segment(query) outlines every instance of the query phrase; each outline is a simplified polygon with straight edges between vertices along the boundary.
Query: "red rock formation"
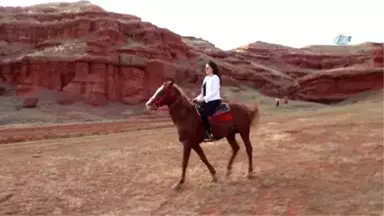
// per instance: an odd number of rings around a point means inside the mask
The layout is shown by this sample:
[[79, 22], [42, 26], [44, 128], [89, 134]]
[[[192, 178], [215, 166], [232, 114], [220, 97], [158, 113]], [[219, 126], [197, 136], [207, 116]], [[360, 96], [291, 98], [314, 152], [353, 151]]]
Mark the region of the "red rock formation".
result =
[[[264, 93], [269, 95], [278, 97], [287, 96], [295, 99], [326, 103], [340, 101], [351, 95], [364, 91], [383, 88], [383, 54], [384, 52], [382, 43], [368, 43], [352, 46], [319, 46], [297, 49], [271, 44], [258, 42], [233, 50], [234, 53], [225, 59], [226, 63], [230, 57], [232, 64], [239, 65], [242, 69], [251, 66], [252, 70], [264, 69], [271, 82], [265, 82], [265, 88], [259, 84], [254, 85]], [[271, 75], [291, 77], [294, 81], [292, 83], [282, 82], [286, 80], [275, 77]], [[276, 89], [277, 91], [270, 92], [271, 89]], [[255, 71], [256, 74], [260, 74], [260, 71]], [[275, 84], [281, 88], [274, 87]]]
[[383, 75], [384, 73], [382, 68], [376, 69], [346, 69], [342, 68], [305, 76], [299, 79], [299, 82], [301, 87], [299, 91], [296, 95], [296, 99], [306, 100], [318, 102], [328, 103], [342, 100], [349, 96], [363, 91], [383, 89]]
[[[369, 43], [358, 46], [332, 47], [317, 46], [298, 49], [260, 42], [253, 43], [233, 50], [225, 51], [219, 49], [209, 42], [191, 37], [182, 37], [170, 31], [142, 21], [139, 17], [108, 12], [86, 1], [74, 3], [45, 4], [29, 7], [0, 7], [0, 75], [6, 82], [17, 85], [17, 94], [22, 95], [32, 95], [40, 88], [59, 90], [62, 94], [58, 102], [62, 104], [69, 104], [81, 99], [95, 105], [104, 105], [110, 100], [133, 105], [144, 101], [154, 92], [165, 76], [174, 78], [179, 82], [195, 83], [202, 80], [204, 63], [209, 59], [215, 59], [221, 67], [225, 85], [247, 84], [259, 89], [262, 93], [276, 97], [287, 96], [291, 98], [324, 102], [333, 101], [333, 98], [342, 99], [350, 94], [375, 88], [382, 88], [383, 50], [383, 43]], [[358, 84], [358, 80], [365, 80], [366, 83]]]
[[[1, 56], [1, 73], [6, 82], [12, 83], [17, 85], [18, 94], [29, 94], [39, 87], [63, 91], [63, 95], [59, 102], [65, 104], [70, 103], [82, 98], [93, 105], [103, 105], [109, 100], [115, 100], [130, 104], [134, 104], [144, 101], [152, 92], [145, 88], [148, 82], [163, 77], [164, 73], [159, 66], [154, 67], [151, 59], [160, 59], [167, 61], [172, 62], [173, 59], [186, 60], [187, 46], [181, 42], [181, 37], [165, 29], [158, 28], [149, 23], [143, 22], [137, 17], [106, 12], [86, 2], [80, 2], [76, 4], [42, 5], [37, 7], [19, 8], [1, 8], [2, 15], [10, 18], [0, 24]], [[189, 73], [183, 73], [187, 75], [194, 76]], [[83, 11], [78, 9], [84, 7]]]

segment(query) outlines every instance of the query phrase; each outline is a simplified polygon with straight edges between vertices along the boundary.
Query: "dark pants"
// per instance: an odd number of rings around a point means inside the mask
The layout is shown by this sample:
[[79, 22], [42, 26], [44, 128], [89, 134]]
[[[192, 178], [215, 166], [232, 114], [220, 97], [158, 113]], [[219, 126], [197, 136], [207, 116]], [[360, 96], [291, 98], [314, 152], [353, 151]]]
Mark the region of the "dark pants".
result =
[[210, 123], [208, 117], [212, 116], [218, 107], [221, 103], [221, 100], [212, 100], [214, 101], [204, 102], [203, 101], [203, 105], [202, 103], [200, 114], [202, 118], [204, 125], [205, 128], [208, 133], [211, 133], [210, 127]]

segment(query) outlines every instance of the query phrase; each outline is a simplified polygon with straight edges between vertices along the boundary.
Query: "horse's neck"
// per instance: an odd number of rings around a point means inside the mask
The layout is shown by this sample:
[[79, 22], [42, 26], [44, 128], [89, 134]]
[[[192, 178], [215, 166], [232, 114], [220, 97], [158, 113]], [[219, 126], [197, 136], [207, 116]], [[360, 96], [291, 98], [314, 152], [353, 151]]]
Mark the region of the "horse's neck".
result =
[[188, 102], [186, 98], [181, 98], [179, 102], [172, 107], [169, 107], [169, 111], [172, 121], [177, 125], [181, 124], [185, 122], [185, 118], [192, 115], [194, 110], [194, 109], [193, 105]]

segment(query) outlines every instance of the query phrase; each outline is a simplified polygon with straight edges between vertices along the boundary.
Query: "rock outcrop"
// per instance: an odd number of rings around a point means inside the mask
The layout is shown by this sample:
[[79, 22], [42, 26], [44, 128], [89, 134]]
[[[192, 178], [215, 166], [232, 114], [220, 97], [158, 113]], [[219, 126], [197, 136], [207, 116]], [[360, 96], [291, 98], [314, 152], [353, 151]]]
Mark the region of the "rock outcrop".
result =
[[110, 101], [118, 101], [128, 104], [141, 103], [151, 95], [162, 82], [164, 77], [172, 77], [179, 82], [196, 83], [202, 79], [204, 63], [210, 58], [218, 62], [221, 68], [225, 85], [247, 84], [256, 88], [266, 95], [322, 102], [329, 102], [341, 100], [351, 94], [367, 90], [383, 88], [383, 43], [368, 43], [357, 46], [327, 47], [321, 46], [298, 49], [259, 42], [228, 51], [220, 50], [207, 41], [191, 37], [183, 37], [168, 30], [143, 21], [138, 16], [119, 14], [105, 11], [101, 8], [86, 1], [81, 1], [76, 3], [43, 4], [30, 7], [0, 7], [0, 76], [7, 82], [17, 86], [17, 95], [32, 95], [40, 88], [62, 91], [61, 98], [57, 101], [62, 104], [67, 104], [82, 100], [94, 105], [103, 105]]

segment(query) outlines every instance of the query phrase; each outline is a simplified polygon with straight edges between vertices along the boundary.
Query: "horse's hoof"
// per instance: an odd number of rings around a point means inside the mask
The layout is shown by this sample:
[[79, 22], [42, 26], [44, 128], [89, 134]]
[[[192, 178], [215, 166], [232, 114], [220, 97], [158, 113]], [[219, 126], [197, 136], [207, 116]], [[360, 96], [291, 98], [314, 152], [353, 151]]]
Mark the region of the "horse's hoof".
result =
[[230, 169], [229, 171], [228, 169], [225, 175], [226, 177], [230, 177], [231, 173]]
[[248, 179], [253, 179], [253, 177], [254, 177], [252, 172], [249, 172], [244, 176]]
[[211, 180], [211, 182], [215, 183], [219, 181], [218, 180], [216, 176], [213, 176]]
[[174, 191], [178, 191], [181, 187], [181, 183], [178, 182], [176, 183], [172, 186], [172, 188]]

